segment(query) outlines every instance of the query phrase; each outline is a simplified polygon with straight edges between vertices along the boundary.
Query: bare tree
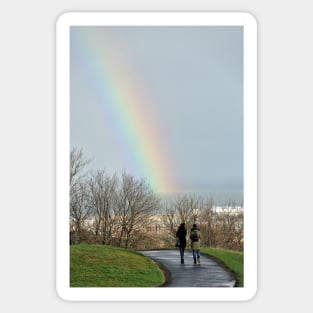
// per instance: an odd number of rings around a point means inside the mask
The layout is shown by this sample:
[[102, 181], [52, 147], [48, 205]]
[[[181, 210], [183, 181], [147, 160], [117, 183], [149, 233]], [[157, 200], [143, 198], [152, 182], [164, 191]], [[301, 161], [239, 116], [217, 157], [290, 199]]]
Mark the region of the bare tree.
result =
[[122, 175], [122, 179], [120, 188], [118, 204], [119, 235], [118, 242], [119, 246], [123, 246], [127, 248], [131, 245], [135, 245], [136, 239], [139, 233], [144, 233], [150, 222], [150, 218], [155, 212], [159, 205], [159, 199], [144, 179], [140, 180], [136, 179], [131, 175], [124, 173]]
[[233, 249], [241, 251], [243, 250], [244, 235], [243, 237], [244, 231], [244, 213], [242, 209], [241, 211], [237, 213], [235, 225], [234, 230], [234, 236], [233, 245]]
[[70, 212], [70, 231], [71, 241], [76, 241], [74, 242], [79, 243], [82, 241], [83, 237], [85, 223], [89, 216], [91, 209], [89, 203], [88, 190], [87, 192], [86, 185], [80, 182], [75, 185], [71, 191]]
[[181, 222], [185, 221], [187, 228], [190, 223], [189, 221], [192, 213], [192, 212], [190, 209], [189, 203], [187, 195], [178, 195], [175, 200], [173, 204], [172, 204], [174, 208], [174, 211], [176, 215], [177, 223], [177, 227]]
[[165, 246], [173, 246], [175, 237], [176, 235], [177, 228], [180, 222], [185, 220], [179, 218], [176, 211], [175, 202], [173, 201], [169, 201], [164, 203], [163, 202], [164, 210], [165, 214], [162, 215], [162, 220], [164, 227], [166, 231], [163, 234], [163, 239]]
[[97, 242], [100, 238], [101, 243], [105, 245], [111, 243], [112, 237], [113, 229], [115, 225], [117, 217], [116, 212], [117, 196], [117, 192], [118, 180], [116, 174], [112, 177], [106, 174], [104, 170], [98, 170], [92, 174], [88, 182], [88, 186], [90, 191], [90, 201], [94, 218], [94, 233]]
[[72, 148], [70, 155], [70, 182], [69, 180], [70, 188], [70, 240], [75, 236], [79, 243], [81, 239], [83, 225], [89, 213], [88, 194], [83, 182], [83, 169], [90, 161], [84, 158], [82, 149], [78, 150], [76, 148]]
[[242, 250], [243, 246], [243, 210], [239, 209], [234, 205], [227, 204], [229, 205], [223, 207], [221, 213], [220, 211], [217, 217], [218, 237], [218, 245], [223, 248], [227, 249], [236, 250]]
[[74, 148], [71, 149], [70, 156], [70, 187], [72, 187], [76, 184], [80, 182], [84, 176], [82, 172], [87, 164], [88, 164], [92, 161], [89, 159], [85, 159], [82, 149], [78, 149], [74, 147]]
[[216, 214], [213, 209], [213, 199], [211, 198], [212, 199], [207, 199], [204, 205], [204, 208], [201, 217], [202, 240], [204, 245], [210, 247], [216, 247], [217, 243], [216, 224], [215, 220]]

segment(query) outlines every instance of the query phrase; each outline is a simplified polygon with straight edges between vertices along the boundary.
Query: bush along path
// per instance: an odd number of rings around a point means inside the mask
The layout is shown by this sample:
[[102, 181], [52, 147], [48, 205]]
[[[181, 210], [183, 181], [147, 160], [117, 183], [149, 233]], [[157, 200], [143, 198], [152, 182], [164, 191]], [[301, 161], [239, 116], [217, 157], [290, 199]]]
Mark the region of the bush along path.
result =
[[201, 255], [201, 264], [194, 264], [192, 254], [190, 251], [185, 251], [185, 263], [181, 265], [179, 251], [177, 250], [154, 250], [152, 251], [139, 251], [144, 255], [154, 260], [162, 266], [162, 268], [166, 270], [166, 274], [167, 280], [163, 287], [235, 287], [236, 281], [232, 273], [228, 271], [211, 258]]

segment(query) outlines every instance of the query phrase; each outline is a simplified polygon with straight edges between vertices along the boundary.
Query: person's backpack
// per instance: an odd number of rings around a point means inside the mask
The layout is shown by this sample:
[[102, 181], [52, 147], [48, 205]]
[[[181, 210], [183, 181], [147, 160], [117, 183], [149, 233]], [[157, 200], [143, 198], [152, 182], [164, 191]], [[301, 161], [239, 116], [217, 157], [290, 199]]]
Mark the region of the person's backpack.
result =
[[197, 242], [199, 240], [198, 235], [196, 231], [192, 231], [190, 238], [193, 242]]

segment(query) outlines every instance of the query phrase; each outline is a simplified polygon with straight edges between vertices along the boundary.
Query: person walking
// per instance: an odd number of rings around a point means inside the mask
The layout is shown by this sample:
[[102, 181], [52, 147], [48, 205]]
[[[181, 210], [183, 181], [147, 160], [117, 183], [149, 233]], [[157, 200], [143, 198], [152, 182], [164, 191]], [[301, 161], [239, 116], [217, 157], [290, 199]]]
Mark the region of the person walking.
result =
[[184, 253], [186, 246], [186, 238], [187, 232], [186, 228], [185, 223], [181, 223], [181, 224], [178, 229], [176, 233], [176, 237], [177, 237], [179, 241], [179, 245], [178, 245], [180, 253], [181, 260], [181, 264], [184, 264]]
[[200, 264], [200, 243], [201, 235], [199, 227], [198, 228], [197, 224], [193, 224], [193, 226], [191, 229], [190, 233], [191, 245], [194, 262], [194, 264]]

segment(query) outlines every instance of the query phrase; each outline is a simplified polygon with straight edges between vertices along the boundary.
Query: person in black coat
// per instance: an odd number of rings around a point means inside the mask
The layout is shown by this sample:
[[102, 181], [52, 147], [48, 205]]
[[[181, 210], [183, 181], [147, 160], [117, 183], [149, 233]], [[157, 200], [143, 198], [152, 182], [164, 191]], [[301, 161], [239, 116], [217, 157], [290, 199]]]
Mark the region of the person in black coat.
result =
[[182, 223], [179, 227], [176, 233], [176, 237], [178, 238], [179, 242], [179, 248], [181, 260], [181, 264], [184, 264], [184, 253], [186, 245], [186, 238], [187, 232], [186, 228], [185, 223]]

